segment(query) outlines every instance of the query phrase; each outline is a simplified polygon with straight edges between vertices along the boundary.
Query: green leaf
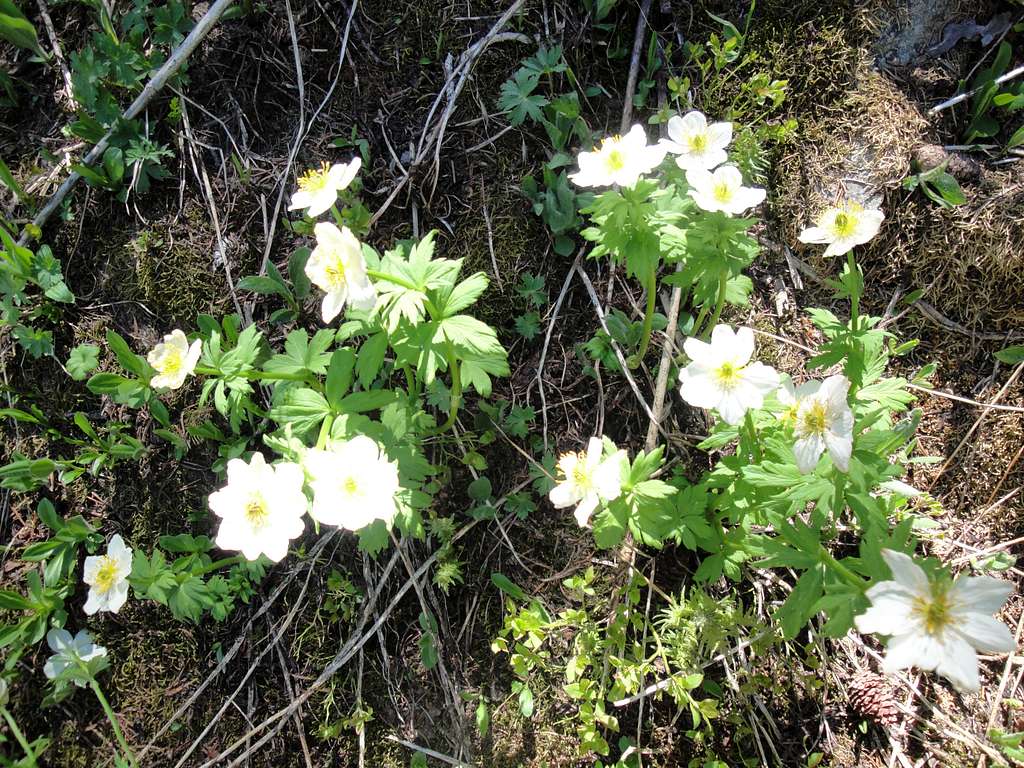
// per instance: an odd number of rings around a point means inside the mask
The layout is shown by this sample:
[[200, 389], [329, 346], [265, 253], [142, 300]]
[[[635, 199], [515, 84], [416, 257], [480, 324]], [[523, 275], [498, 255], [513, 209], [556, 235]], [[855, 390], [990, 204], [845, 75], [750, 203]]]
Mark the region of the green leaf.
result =
[[97, 367], [100, 351], [97, 346], [85, 343], [77, 346], [70, 354], [66, 366], [68, 373], [74, 380], [79, 381], [85, 380], [90, 372]]
[[823, 589], [823, 568], [816, 565], [805, 572], [797, 582], [788, 598], [776, 613], [776, 619], [780, 621], [784, 635], [788, 639], [794, 639], [799, 632], [813, 614]]
[[532, 94], [538, 85], [538, 74], [525, 69], [519, 69], [514, 76], [501, 85], [498, 105], [501, 110], [509, 113], [509, 121], [514, 126], [521, 124], [528, 118], [535, 122], [543, 121], [543, 114], [542, 109], [550, 102], [544, 96]]
[[293, 252], [289, 258], [288, 263], [288, 272], [292, 283], [295, 296], [301, 301], [309, 295], [311, 290], [311, 283], [305, 272], [305, 267], [311, 254], [310, 248], [304, 247], [300, 247]]
[[[0, 157], [0, 181], [12, 191], [19, 201], [27, 205], [32, 203], [5, 163]], [[1, 26], [3, 21], [0, 21]]]
[[107, 330], [106, 337], [108, 345], [115, 354], [119, 362], [124, 369], [144, 380], [148, 379], [149, 366], [140, 356], [134, 353], [126, 341], [115, 330]]
[[338, 406], [338, 410], [343, 413], [361, 413], [380, 409], [394, 402], [397, 398], [397, 393], [390, 390], [371, 390], [352, 393], [343, 398]]
[[594, 539], [596, 544], [599, 548], [606, 549], [616, 546], [622, 541], [625, 535], [628, 523], [628, 511], [622, 503], [614, 503], [608, 507], [597, 512], [592, 519]]
[[361, 386], [365, 389], [370, 387], [376, 378], [383, 364], [388, 346], [387, 334], [382, 331], [371, 336], [361, 345], [356, 361], [355, 369]]
[[49, 59], [39, 45], [36, 30], [27, 18], [11, 0], [0, 0], [0, 37], [15, 45], [32, 51], [42, 59]]
[[168, 605], [176, 618], [186, 618], [197, 624], [202, 615], [203, 609], [213, 604], [206, 583], [199, 578], [190, 575], [181, 582], [168, 590]]
[[1015, 365], [1024, 361], [1024, 346], [1020, 345], [1014, 345], [997, 351], [994, 355], [999, 361], [1009, 365]]
[[240, 279], [237, 284], [238, 289], [252, 292], [263, 295], [279, 295], [286, 298], [291, 298], [291, 293], [287, 286], [267, 276], [247, 276]]
[[304, 431], [318, 425], [328, 415], [332, 413], [332, 409], [323, 395], [307, 387], [285, 389], [280, 397], [275, 397], [279, 402], [272, 406], [268, 414], [270, 418], [281, 424], [292, 424], [296, 430]]
[[356, 363], [356, 356], [349, 348], [343, 348], [335, 351], [331, 357], [327, 371], [326, 384], [326, 396], [328, 403], [334, 404], [339, 402], [349, 390], [352, 384], [354, 367]]
[[419, 622], [420, 626], [423, 631], [419, 639], [419, 644], [421, 660], [425, 669], [429, 671], [437, 665], [438, 661], [438, 653], [434, 639], [436, 635], [438, 626], [436, 621], [433, 616], [425, 612], [421, 612], [419, 616]]
[[523, 589], [499, 572], [492, 572], [491, 577], [492, 583], [500, 590], [514, 599], [524, 602], [528, 602], [530, 598]]
[[490, 282], [484, 272], [477, 272], [459, 283], [453, 288], [450, 294], [444, 302], [441, 310], [445, 316], [451, 316], [472, 305], [487, 287]]
[[471, 482], [466, 491], [472, 500], [483, 503], [492, 497], [492, 485], [490, 480], [486, 476], [482, 476]]

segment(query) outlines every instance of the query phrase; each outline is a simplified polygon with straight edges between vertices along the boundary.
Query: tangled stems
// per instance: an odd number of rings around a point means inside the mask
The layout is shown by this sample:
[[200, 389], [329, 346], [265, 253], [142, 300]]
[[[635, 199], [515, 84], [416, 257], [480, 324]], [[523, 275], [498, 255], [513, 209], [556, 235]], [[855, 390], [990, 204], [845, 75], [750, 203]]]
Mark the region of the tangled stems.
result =
[[15, 739], [21, 747], [25, 754], [28, 760], [27, 764], [28, 768], [37, 768], [37, 763], [35, 754], [26, 738], [13, 717], [5, 706], [0, 706], [0, 713], [10, 729]]
[[[89, 684], [100, 703], [113, 729], [117, 741], [122, 751], [132, 768], [138, 768], [138, 763], [132, 751], [126, 741], [119, 725], [115, 714], [97, 681], [89, 674]], [[88, 667], [84, 664], [81, 665], [88, 673]]]

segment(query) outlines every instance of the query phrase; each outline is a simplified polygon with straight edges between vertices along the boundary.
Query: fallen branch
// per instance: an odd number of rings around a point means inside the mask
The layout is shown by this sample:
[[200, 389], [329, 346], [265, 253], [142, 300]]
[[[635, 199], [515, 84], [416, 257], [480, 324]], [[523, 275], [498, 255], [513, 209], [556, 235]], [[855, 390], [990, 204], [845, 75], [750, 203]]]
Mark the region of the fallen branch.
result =
[[[189, 34], [150, 80], [122, 116], [122, 120], [131, 120], [141, 113], [152, 99], [166, 84], [169, 79], [176, 73], [234, 0], [216, 0]], [[82, 176], [73, 170], [56, 192], [34, 218], [32, 224], [40, 230]], [[106, 150], [115, 130], [111, 128], [82, 160], [83, 165], [90, 166], [100, 159]], [[19, 239], [19, 245], [25, 246], [29, 239], [26, 231]]]

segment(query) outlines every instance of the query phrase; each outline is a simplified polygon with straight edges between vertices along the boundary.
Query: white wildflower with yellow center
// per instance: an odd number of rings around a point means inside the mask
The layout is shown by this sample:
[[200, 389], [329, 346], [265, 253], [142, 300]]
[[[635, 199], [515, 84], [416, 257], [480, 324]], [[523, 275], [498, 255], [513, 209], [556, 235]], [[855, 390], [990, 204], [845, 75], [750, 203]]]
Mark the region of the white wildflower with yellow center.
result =
[[660, 140], [660, 144], [676, 156], [676, 164], [683, 170], [697, 169], [710, 170], [724, 163], [727, 159], [726, 148], [732, 140], [732, 124], [728, 122], [717, 122], [709, 125], [706, 118], [701, 112], [695, 110], [683, 115], [675, 115], [668, 121], [667, 130], [669, 138]]
[[[107, 656], [108, 652], [106, 648], [95, 644], [91, 635], [87, 630], [80, 630], [74, 637], [67, 629], [50, 629], [46, 636], [47, 643], [54, 654], [44, 663], [44, 675], [49, 679], [56, 679], [69, 667], [75, 667], [80, 663], [87, 663], [94, 659]], [[86, 686], [86, 680], [80, 677], [73, 677], [76, 686], [82, 687]]]
[[731, 215], [739, 215], [763, 202], [767, 192], [761, 188], [743, 186], [742, 174], [734, 165], [723, 165], [712, 172], [701, 168], [694, 168], [686, 172], [686, 180], [690, 187], [688, 193], [702, 210], [712, 212], [721, 212]]
[[549, 492], [549, 499], [555, 508], [560, 509], [576, 505], [575, 518], [580, 527], [586, 526], [594, 511], [601, 502], [614, 501], [621, 493], [622, 474], [628, 465], [628, 458], [624, 450], [616, 450], [605, 458], [603, 441], [597, 437], [590, 437], [586, 452], [562, 454], [558, 462], [559, 483]]
[[666, 148], [658, 145], [648, 145], [646, 135], [641, 125], [634, 125], [625, 136], [606, 137], [594, 151], [581, 152], [578, 157], [579, 171], [569, 175], [570, 180], [581, 187], [605, 187], [615, 185], [627, 188], [633, 187], [642, 176], [658, 166], [666, 155]]
[[734, 332], [730, 326], [722, 324], [713, 328], [710, 343], [689, 337], [684, 344], [684, 350], [692, 361], [679, 372], [680, 394], [687, 403], [700, 408], [715, 409], [723, 420], [730, 424], [739, 424], [748, 409], [761, 408], [765, 396], [779, 388], [779, 376], [775, 369], [758, 362], [750, 362], [754, 352], [754, 335], [750, 328], [742, 327]]
[[181, 387], [187, 377], [192, 374], [202, 353], [202, 341], [197, 339], [190, 345], [183, 331], [176, 329], [163, 337], [163, 341], [155, 346], [147, 355], [147, 361], [157, 373], [150, 381], [150, 386], [156, 389], [165, 389], [172, 390]]
[[320, 168], [310, 170], [298, 179], [298, 190], [293, 194], [288, 210], [306, 209], [307, 216], [315, 218], [328, 210], [336, 203], [338, 192], [346, 188], [356, 176], [361, 166], [361, 159], [357, 155], [349, 163], [329, 165], [324, 162]]
[[[842, 472], [847, 472], [852, 451], [854, 417], [847, 401], [850, 382], [844, 375], [834, 375], [821, 382], [808, 382], [795, 391], [795, 414], [793, 425], [795, 439], [794, 452], [799, 470], [804, 474], [814, 470], [821, 454], [827, 450], [835, 466]], [[787, 395], [780, 394], [779, 399], [785, 401]]]
[[818, 219], [815, 226], [803, 230], [799, 235], [800, 242], [815, 244], [828, 244], [824, 256], [844, 255], [854, 247], [870, 241], [878, 232], [885, 215], [880, 209], [867, 209], [853, 201], [845, 201], [839, 205], [825, 211]]
[[209, 496], [209, 508], [222, 520], [215, 540], [218, 547], [227, 550], [238, 550], [249, 560], [256, 560], [262, 553], [276, 563], [286, 556], [290, 540], [297, 538], [304, 530], [303, 516], [307, 508], [307, 499], [303, 492], [304, 474], [301, 465], [289, 462], [267, 465], [261, 453], [255, 453], [249, 463], [237, 458], [227, 462], [227, 485]]
[[397, 464], [389, 460], [375, 441], [367, 436], [359, 435], [346, 441], [334, 443], [326, 449], [311, 449], [305, 455], [303, 466], [311, 478], [311, 486], [314, 493], [311, 516], [321, 524], [337, 526], [356, 532], [378, 519], [390, 524], [397, 513], [396, 496], [400, 488]]
[[950, 680], [960, 692], [976, 692], [980, 687], [977, 651], [1007, 653], [1016, 650], [1016, 642], [1008, 627], [990, 615], [999, 611], [1014, 589], [1012, 583], [987, 576], [973, 577], [961, 576], [951, 583], [946, 577], [930, 582], [924, 571], [906, 554], [883, 548], [881, 553], [892, 574], [892, 580], [877, 583], [865, 592], [872, 605], [854, 620], [858, 631], [888, 636], [887, 650], [882, 667], [885, 673], [915, 667], [927, 671], [934, 671]]
[[340, 230], [334, 224], [321, 222], [314, 227], [317, 244], [306, 263], [305, 272], [310, 281], [325, 292], [321, 307], [323, 323], [330, 323], [342, 310], [346, 303], [356, 309], [370, 310], [375, 306], [377, 297], [376, 290], [368, 277], [361, 245], [351, 230], [343, 226]]
[[106, 554], [86, 557], [83, 570], [83, 580], [90, 587], [84, 610], [86, 614], [92, 615], [100, 611], [118, 612], [127, 600], [129, 589], [128, 577], [131, 572], [133, 555], [131, 548], [127, 547], [120, 535], [114, 535], [110, 540]]

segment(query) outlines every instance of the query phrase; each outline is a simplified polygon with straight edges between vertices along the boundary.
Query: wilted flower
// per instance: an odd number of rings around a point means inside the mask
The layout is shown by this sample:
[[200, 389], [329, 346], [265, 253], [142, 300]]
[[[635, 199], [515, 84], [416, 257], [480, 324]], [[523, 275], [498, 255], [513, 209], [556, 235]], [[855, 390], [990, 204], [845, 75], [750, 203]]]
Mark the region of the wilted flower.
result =
[[845, 201], [838, 206], [828, 209], [818, 219], [815, 226], [803, 230], [799, 236], [800, 242], [818, 244], [828, 244], [824, 256], [844, 255], [855, 246], [868, 242], [876, 235], [884, 218], [884, 213], [878, 209], [867, 209], [853, 201]]
[[321, 304], [323, 323], [330, 323], [342, 310], [346, 302], [356, 309], [371, 310], [376, 302], [376, 290], [367, 275], [361, 245], [351, 230], [343, 226], [340, 230], [334, 224], [320, 222], [314, 227], [317, 243], [305, 265], [305, 272], [308, 278], [326, 293]]
[[307, 209], [308, 216], [315, 218], [331, 208], [336, 202], [338, 192], [346, 188], [355, 177], [361, 166], [361, 159], [357, 155], [349, 163], [330, 165], [324, 162], [319, 169], [312, 169], [298, 179], [298, 190], [294, 193], [288, 210]]
[[149, 382], [152, 387], [158, 389], [176, 389], [181, 387], [187, 377], [194, 371], [202, 351], [202, 341], [197, 339], [190, 346], [183, 330], [177, 329], [164, 336], [162, 343], [157, 344], [147, 355], [147, 360], [157, 373]]
[[617, 450], [607, 457], [603, 456], [604, 448], [602, 440], [597, 437], [591, 437], [585, 452], [563, 454], [558, 461], [558, 469], [561, 480], [549, 493], [549, 498], [554, 507], [560, 509], [576, 505], [575, 514], [576, 521], [581, 527], [586, 525], [600, 501], [612, 501], [620, 496], [623, 467], [629, 461], [624, 450]]
[[798, 467], [803, 474], [813, 471], [822, 453], [827, 450], [837, 468], [844, 472], [848, 472], [851, 453], [854, 419], [847, 400], [850, 383], [843, 375], [834, 375], [821, 382], [807, 382], [790, 394], [784, 387], [779, 393], [779, 400], [785, 404], [792, 398], [795, 408], [793, 423], [795, 440], [794, 449]]
[[664, 158], [666, 151], [664, 147], [656, 145], [648, 145], [646, 135], [641, 125], [634, 125], [626, 136], [615, 136], [604, 138], [596, 150], [588, 152], [581, 152], [578, 157], [579, 171], [568, 176], [577, 186], [590, 187], [600, 187], [616, 185], [628, 188], [633, 187], [642, 175], [649, 172], [658, 166]]
[[908, 555], [883, 548], [882, 554], [892, 573], [892, 580], [877, 583], [865, 592], [872, 606], [854, 619], [859, 632], [889, 635], [883, 671], [890, 672], [915, 666], [926, 671], [934, 671], [950, 680], [961, 692], [973, 692], [979, 689], [979, 673], [976, 652], [1012, 652], [1017, 646], [1010, 630], [990, 615], [999, 610], [1013, 591], [1012, 583], [988, 577], [959, 577], [954, 581], [943, 578], [930, 582], [925, 573]]
[[99, 611], [109, 611], [117, 613], [127, 600], [129, 588], [128, 577], [132, 569], [132, 550], [126, 546], [120, 535], [114, 535], [110, 540], [106, 555], [86, 557], [83, 572], [83, 579], [90, 588], [84, 610], [86, 614], [91, 615]]
[[686, 171], [686, 179], [691, 188], [688, 193], [701, 209], [711, 212], [719, 211], [731, 215], [738, 215], [760, 204], [765, 198], [766, 192], [763, 188], [744, 187], [741, 173], [735, 166], [723, 165], [712, 172], [699, 167]]
[[229, 461], [227, 467], [227, 485], [209, 496], [208, 503], [211, 510], [222, 519], [216, 538], [217, 547], [227, 550], [240, 550], [248, 560], [256, 560], [262, 553], [276, 563], [286, 556], [290, 540], [298, 537], [304, 529], [302, 517], [307, 507], [307, 500], [303, 492], [304, 476], [301, 466], [290, 461], [268, 466], [261, 453], [255, 453], [249, 463], [237, 458]]
[[[44, 663], [44, 674], [49, 679], [55, 679], [61, 676], [69, 667], [76, 667], [81, 663], [87, 663], [94, 659], [107, 656], [107, 648], [95, 645], [89, 632], [81, 629], [73, 638], [69, 631], [62, 629], [51, 629], [47, 634], [46, 638], [50, 649], [55, 653]], [[86, 679], [76, 676], [72, 678], [77, 686], [82, 687], [86, 686]]]
[[311, 484], [314, 494], [311, 516], [322, 524], [339, 526], [356, 532], [378, 519], [390, 523], [397, 512], [395, 496], [400, 487], [397, 465], [387, 459], [376, 442], [367, 436], [360, 435], [330, 446], [329, 450], [312, 449], [305, 455], [304, 466], [311, 477]]
[[774, 369], [759, 362], [750, 362], [754, 352], [754, 338], [752, 329], [741, 327], [736, 333], [730, 326], [722, 324], [713, 328], [710, 344], [695, 338], [688, 338], [684, 344], [684, 350], [692, 362], [679, 372], [680, 394], [685, 401], [696, 407], [716, 410], [724, 421], [730, 424], [739, 424], [748, 409], [761, 407], [765, 396], [779, 387], [779, 375]]
[[683, 170], [697, 169], [710, 170], [727, 161], [727, 154], [725, 150], [732, 138], [732, 124], [728, 122], [718, 122], [709, 125], [705, 116], [701, 112], [693, 110], [682, 116], [677, 115], [668, 120], [667, 131], [670, 138], [661, 140], [660, 144], [670, 152], [676, 154], [676, 163]]

